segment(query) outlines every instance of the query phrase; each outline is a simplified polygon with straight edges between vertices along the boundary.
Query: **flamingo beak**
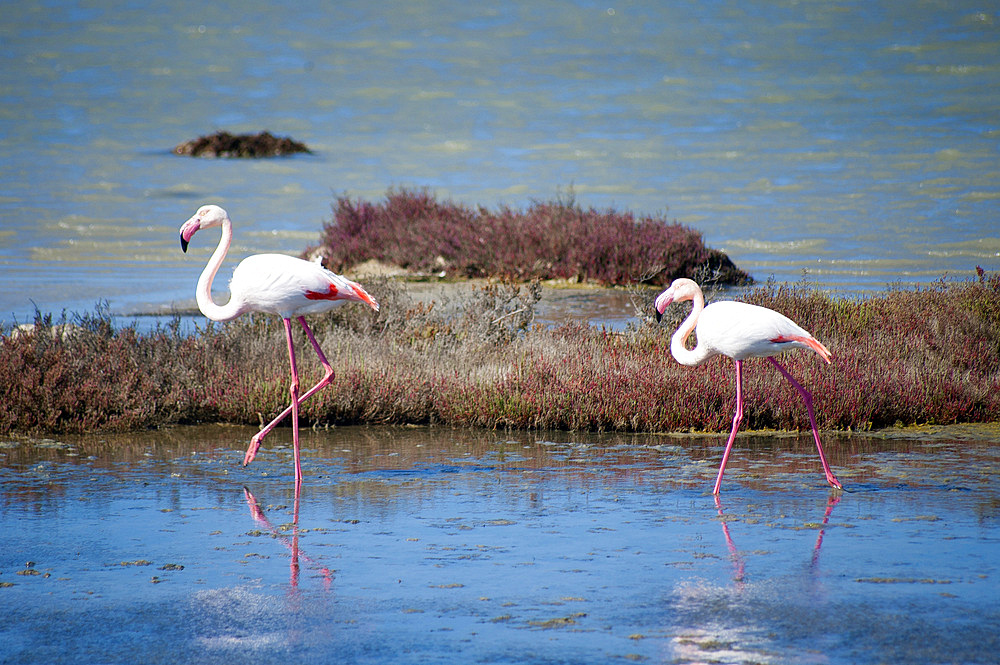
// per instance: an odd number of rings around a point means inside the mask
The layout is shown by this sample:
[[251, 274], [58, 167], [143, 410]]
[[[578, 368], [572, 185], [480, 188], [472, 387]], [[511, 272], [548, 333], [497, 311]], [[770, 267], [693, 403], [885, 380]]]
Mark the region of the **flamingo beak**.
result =
[[657, 323], [661, 321], [665, 309], [675, 300], [670, 288], [659, 295], [654, 302], [654, 312]]
[[185, 222], [180, 229], [180, 242], [182, 251], [186, 253], [190, 240], [193, 236], [200, 228], [200, 224], [201, 220], [196, 215]]

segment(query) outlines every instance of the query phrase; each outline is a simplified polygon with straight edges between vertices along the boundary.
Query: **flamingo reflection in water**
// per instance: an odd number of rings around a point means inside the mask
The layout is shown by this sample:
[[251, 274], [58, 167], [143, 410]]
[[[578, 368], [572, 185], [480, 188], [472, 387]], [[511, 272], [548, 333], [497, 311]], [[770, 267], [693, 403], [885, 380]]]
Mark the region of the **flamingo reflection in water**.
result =
[[[732, 584], [719, 584], [706, 580], [691, 581], [679, 586], [673, 608], [676, 624], [669, 629], [673, 636], [670, 646], [670, 659], [674, 662], [773, 662], [776, 657], [782, 662], [824, 662], [824, 658], [811, 641], [799, 642], [782, 638], [782, 625], [796, 625], [798, 630], [822, 634], [825, 629], [821, 622], [822, 613], [803, 612], [803, 607], [823, 606], [824, 593], [818, 583], [823, 579], [818, 570], [819, 556], [827, 526], [833, 510], [840, 500], [838, 493], [828, 497], [821, 523], [814, 526], [819, 530], [806, 570], [803, 574], [771, 562], [757, 579], [748, 579], [744, 554], [737, 548], [730, 530], [730, 522], [738, 525], [738, 520], [726, 514], [718, 495], [714, 500], [733, 565]], [[752, 517], [745, 523], [754, 524]]]
[[276, 539], [284, 544], [289, 550], [291, 554], [290, 569], [290, 587], [297, 590], [300, 576], [300, 557], [317, 569], [322, 576], [324, 589], [329, 590], [332, 584], [333, 575], [331, 570], [320, 563], [301, 552], [299, 546], [299, 511], [301, 488], [301, 484], [296, 482], [294, 493], [293, 516], [290, 539], [282, 530], [273, 526], [266, 516], [260, 504], [254, 495], [248, 488], [244, 487], [244, 495], [252, 517], [255, 521], [273, 534]]
[[[724, 512], [720, 497], [715, 495], [715, 503], [727, 545], [735, 567], [734, 580], [739, 586], [745, 582], [745, 563], [734, 543], [729, 529], [727, 517]], [[827, 505], [821, 522], [819, 526], [817, 537], [813, 550], [810, 566], [814, 568], [818, 563], [819, 556], [825, 533], [826, 528], [834, 507], [840, 502], [840, 495], [831, 494], [827, 500]]]

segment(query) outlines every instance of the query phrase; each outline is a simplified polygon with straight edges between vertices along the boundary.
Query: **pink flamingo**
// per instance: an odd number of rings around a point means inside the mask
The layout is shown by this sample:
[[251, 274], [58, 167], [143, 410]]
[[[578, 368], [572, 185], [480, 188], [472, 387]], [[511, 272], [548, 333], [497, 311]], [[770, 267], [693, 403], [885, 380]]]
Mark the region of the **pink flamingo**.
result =
[[[185, 253], [192, 237], [198, 230], [222, 226], [221, 240], [198, 281], [196, 296], [201, 313], [215, 321], [230, 321], [244, 312], [253, 311], [276, 314], [283, 318], [291, 369], [291, 405], [253, 437], [244, 459], [244, 467], [253, 460], [265, 436], [286, 416], [292, 415], [293, 441], [296, 483], [301, 483], [298, 410], [301, 403], [331, 382], [334, 373], [303, 315], [325, 312], [348, 301], [364, 302], [377, 312], [380, 306], [361, 286], [314, 263], [286, 255], [260, 254], [247, 257], [236, 266], [230, 284], [231, 298], [226, 305], [216, 305], [211, 296], [212, 284], [232, 242], [232, 223], [225, 210], [215, 205], [204, 205], [180, 227], [181, 248]], [[297, 318], [324, 368], [324, 376], [319, 382], [300, 397], [291, 322], [292, 317]]]
[[[686, 366], [696, 366], [717, 355], [725, 355], [735, 360], [736, 376], [736, 409], [732, 426], [714, 488], [713, 494], [718, 495], [726, 465], [739, 427], [743, 417], [742, 361], [750, 357], [766, 357], [799, 392], [806, 406], [814, 438], [827, 481], [836, 489], [843, 488], [831, 471], [821, 444], [812, 407], [812, 397], [773, 356], [794, 348], [813, 350], [829, 364], [830, 351], [809, 333], [785, 316], [770, 309], [750, 304], [730, 301], [715, 302], [706, 307], [701, 289], [693, 280], [682, 278], [676, 280], [656, 298], [654, 305], [658, 322], [669, 304], [689, 300], [693, 301], [693, 309], [672, 337], [671, 352], [677, 361]], [[697, 344], [693, 350], [686, 347], [686, 340], [694, 329], [697, 336]]]

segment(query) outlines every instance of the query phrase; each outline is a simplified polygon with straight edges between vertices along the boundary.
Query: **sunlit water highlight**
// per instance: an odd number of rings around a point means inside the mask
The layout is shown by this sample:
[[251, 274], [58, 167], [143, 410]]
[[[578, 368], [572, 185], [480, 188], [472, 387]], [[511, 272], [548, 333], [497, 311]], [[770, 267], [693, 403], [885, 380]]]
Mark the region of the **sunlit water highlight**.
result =
[[[854, 294], [896, 282], [925, 282], [1000, 266], [997, 92], [1000, 88], [1000, 20], [994, 8], [975, 2], [769, 2], [505, 3], [497, 7], [465, 2], [299, 2], [294, 11], [260, 2], [167, 3], [155, 8], [129, 1], [84, 7], [61, 1], [7, 3], [0, 29], [0, 319], [29, 320], [33, 311], [88, 310], [103, 299], [117, 312], [158, 311], [189, 299], [210, 246], [198, 246], [186, 257], [177, 249], [177, 227], [199, 204], [212, 200], [229, 208], [238, 229], [232, 259], [258, 251], [298, 252], [316, 239], [336, 193], [377, 200], [391, 186], [429, 187], [440, 196], [471, 204], [521, 206], [573, 192], [582, 205], [659, 213], [692, 226], [760, 280], [798, 281], [804, 272], [821, 287]], [[172, 156], [173, 145], [218, 129], [290, 135], [314, 148], [316, 155], [265, 161], [202, 160]]]
[[291, 454], [280, 429], [248, 469], [238, 466], [251, 430], [229, 427], [180, 428], [135, 436], [4, 440], [0, 452], [0, 598], [6, 619], [0, 626], [0, 660], [6, 663], [179, 662], [607, 663], [612, 662], [905, 663], [992, 663], [998, 643], [998, 456], [988, 428], [906, 431], [890, 436], [827, 436], [831, 464], [850, 491], [841, 495], [827, 490], [809, 437], [741, 436], [718, 505], [709, 494], [721, 448], [720, 437], [503, 433], [424, 429], [345, 428], [305, 434], [305, 484], [298, 502], [293, 491]]

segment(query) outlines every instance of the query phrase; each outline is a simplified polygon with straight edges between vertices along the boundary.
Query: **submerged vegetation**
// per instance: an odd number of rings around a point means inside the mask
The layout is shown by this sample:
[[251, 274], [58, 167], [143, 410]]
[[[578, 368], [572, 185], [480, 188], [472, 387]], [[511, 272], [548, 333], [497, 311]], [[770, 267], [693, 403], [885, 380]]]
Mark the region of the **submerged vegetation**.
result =
[[[403, 286], [384, 279], [366, 285], [383, 306], [378, 314], [349, 306], [314, 320], [314, 331], [337, 370], [333, 384], [302, 406], [303, 424], [442, 424], [458, 426], [652, 431], [723, 430], [729, 427], [733, 409], [732, 362], [718, 357], [697, 368], [682, 367], [669, 355], [670, 336], [688, 307], [671, 307], [662, 326], [644, 320], [622, 334], [582, 325], [543, 327], [533, 323], [533, 311], [541, 292], [538, 285], [496, 281], [470, 288], [470, 296], [451, 304], [413, 302]], [[178, 320], [143, 334], [131, 326], [116, 327], [106, 310], [67, 321], [38, 314], [32, 331], [5, 331], [0, 343], [0, 432], [130, 430], [180, 423], [216, 421], [257, 425], [282, 409], [288, 400], [288, 374], [282, 328], [277, 317], [253, 316], [184, 333]], [[747, 289], [740, 298], [781, 311], [815, 333], [833, 352], [833, 364], [823, 365], [814, 355], [796, 351], [783, 357], [792, 372], [813, 392], [818, 425], [827, 429], [868, 429], [902, 424], [988, 421], [1000, 414], [1000, 276], [980, 273], [978, 281], [940, 283], [910, 290], [899, 288], [861, 299], [834, 298], [805, 285], [767, 284]], [[801, 429], [809, 426], [797, 392], [760, 361], [750, 359], [745, 376], [747, 428]], [[318, 365], [300, 338], [302, 385], [318, 379]], [[657, 290], [645, 289], [637, 294], [647, 310]]]
[[608, 210], [582, 209], [570, 199], [534, 204], [527, 210], [473, 208], [449, 202], [440, 202], [426, 191], [390, 190], [383, 202], [375, 203], [339, 198], [334, 206], [334, 218], [324, 226], [321, 245], [308, 253], [324, 256], [328, 268], [341, 273], [360, 262], [376, 260], [404, 268], [412, 272], [462, 278], [492, 277], [523, 281], [556, 279], [614, 285], [641, 283], [664, 285], [678, 277], [707, 278], [718, 284], [744, 285], [752, 280], [722, 252], [705, 247], [700, 232], [662, 218]]

